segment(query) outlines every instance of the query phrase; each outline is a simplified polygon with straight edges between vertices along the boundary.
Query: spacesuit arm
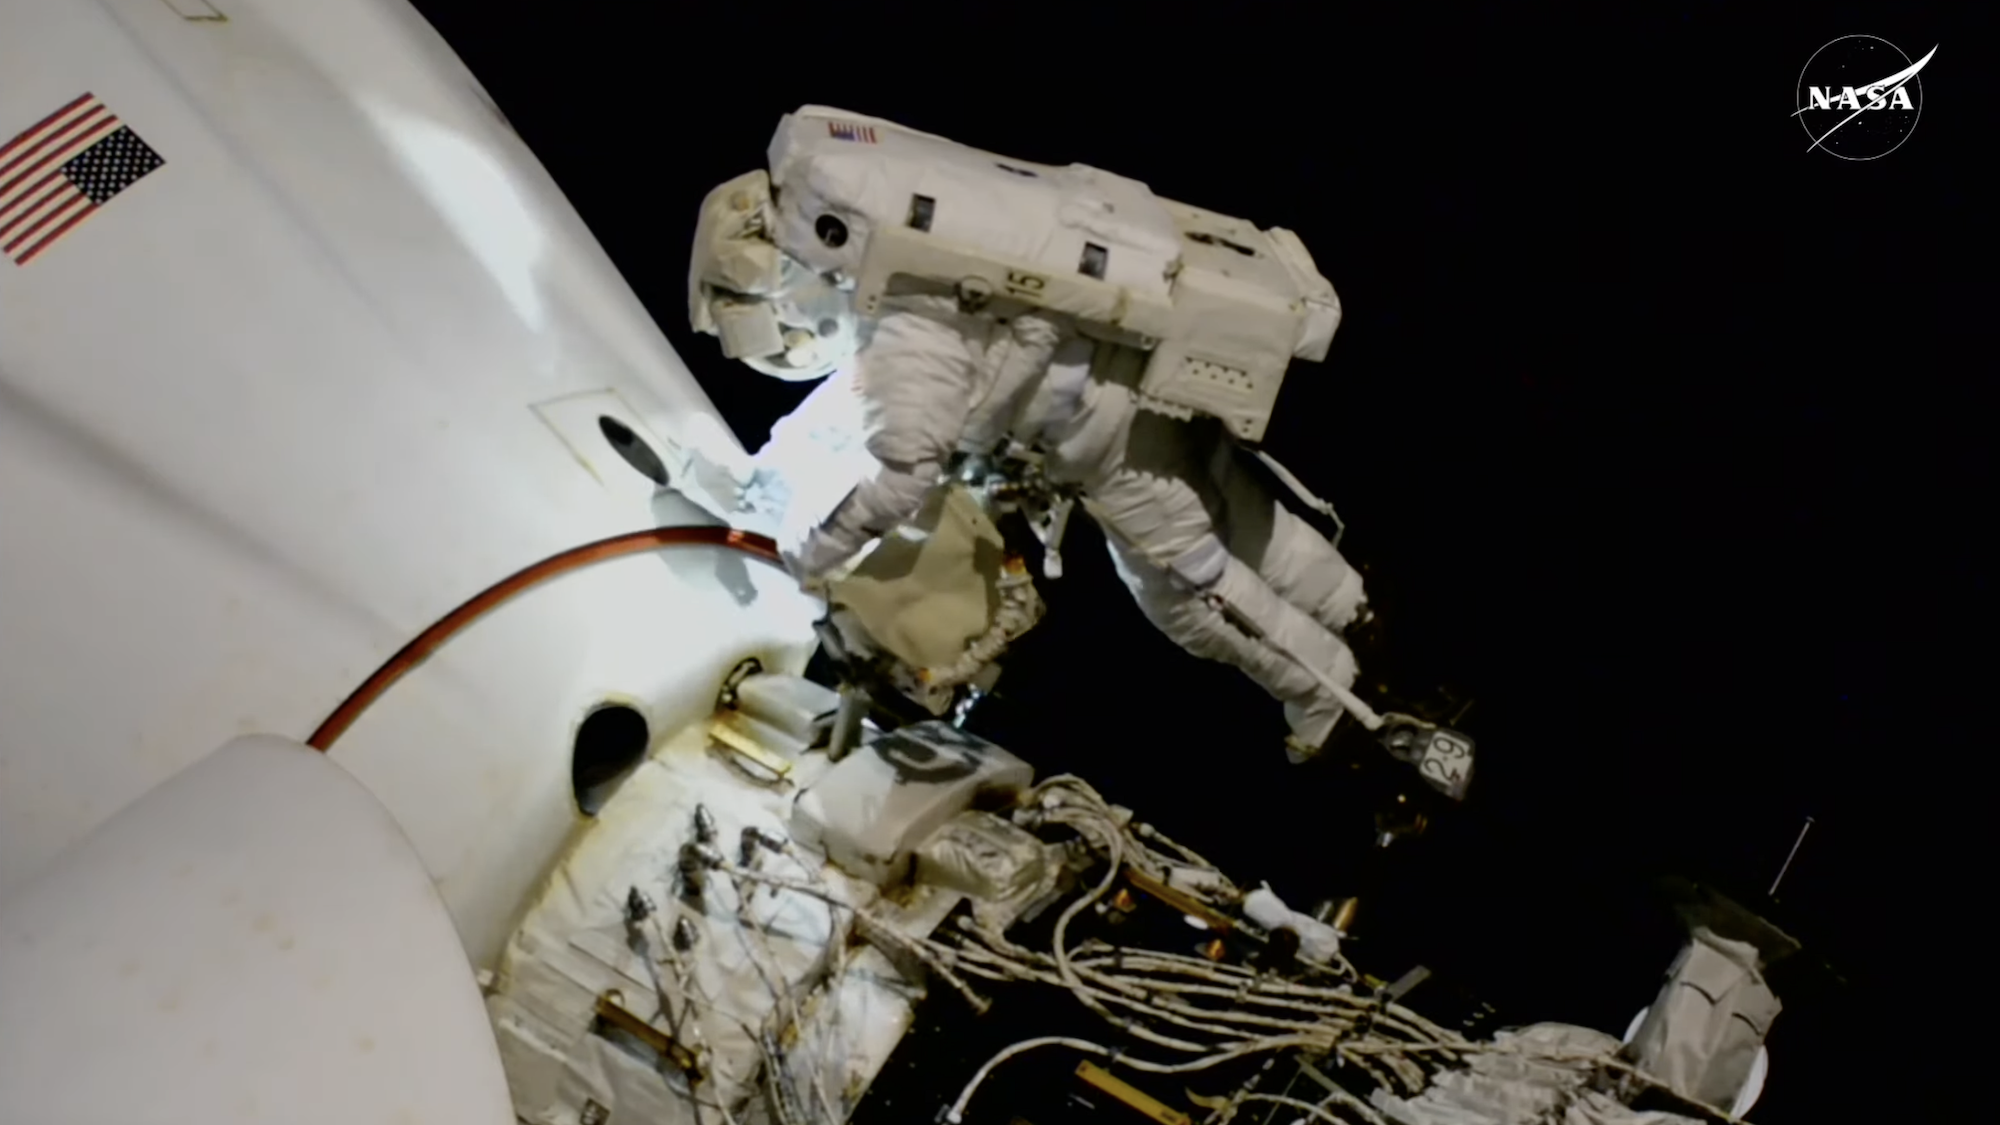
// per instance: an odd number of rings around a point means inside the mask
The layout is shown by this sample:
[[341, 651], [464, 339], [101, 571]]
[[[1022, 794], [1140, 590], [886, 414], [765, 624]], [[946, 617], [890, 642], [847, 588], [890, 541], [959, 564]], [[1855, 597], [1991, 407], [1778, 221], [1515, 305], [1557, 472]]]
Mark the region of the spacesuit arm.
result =
[[855, 390], [860, 400], [864, 445], [875, 464], [820, 524], [786, 551], [793, 573], [810, 586], [823, 579], [873, 539], [915, 514], [952, 453], [972, 407], [977, 359], [961, 316], [946, 302], [918, 302], [885, 312], [854, 359]]

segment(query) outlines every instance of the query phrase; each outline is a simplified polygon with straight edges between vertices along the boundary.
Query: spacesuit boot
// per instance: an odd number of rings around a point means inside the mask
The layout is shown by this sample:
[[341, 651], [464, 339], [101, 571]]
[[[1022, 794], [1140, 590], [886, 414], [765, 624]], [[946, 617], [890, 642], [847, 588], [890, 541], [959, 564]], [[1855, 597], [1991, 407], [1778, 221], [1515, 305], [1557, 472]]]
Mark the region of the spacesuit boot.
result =
[[[1290, 733], [1285, 736], [1283, 747], [1287, 760], [1294, 765], [1304, 764], [1320, 756], [1325, 748], [1325, 741], [1313, 744], [1300, 737], [1297, 733]], [[1300, 729], [1310, 729], [1315, 725], [1315, 721], [1302, 706], [1287, 703], [1284, 708], [1285, 719], [1294, 732]]]

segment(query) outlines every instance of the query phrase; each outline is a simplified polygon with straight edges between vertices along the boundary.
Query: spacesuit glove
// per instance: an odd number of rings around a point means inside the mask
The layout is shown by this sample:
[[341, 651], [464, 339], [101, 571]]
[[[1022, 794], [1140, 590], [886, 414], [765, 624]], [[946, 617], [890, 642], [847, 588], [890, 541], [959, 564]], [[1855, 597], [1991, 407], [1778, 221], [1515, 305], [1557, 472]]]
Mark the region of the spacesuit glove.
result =
[[791, 498], [790, 484], [774, 470], [759, 467], [751, 475], [749, 479], [740, 486], [735, 506], [736, 510], [747, 521], [762, 526], [776, 526], [782, 518]]
[[825, 599], [831, 587], [847, 570], [854, 553], [828, 535], [823, 528], [815, 527], [800, 532], [798, 528], [790, 529], [780, 549], [781, 557], [788, 571], [799, 584], [801, 591]]

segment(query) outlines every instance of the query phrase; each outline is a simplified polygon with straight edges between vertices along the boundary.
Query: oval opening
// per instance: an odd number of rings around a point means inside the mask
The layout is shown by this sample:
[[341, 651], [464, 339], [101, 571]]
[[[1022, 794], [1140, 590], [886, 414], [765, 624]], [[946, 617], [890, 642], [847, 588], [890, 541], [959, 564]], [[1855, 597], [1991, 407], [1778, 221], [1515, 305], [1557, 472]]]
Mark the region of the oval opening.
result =
[[620, 782], [643, 759], [650, 741], [650, 730], [646, 719], [636, 710], [623, 704], [604, 704], [587, 715], [577, 729], [572, 750], [572, 780], [574, 796], [579, 809], [587, 816], [595, 816]]
[[599, 428], [608, 443], [629, 466], [661, 487], [669, 486], [669, 476], [664, 462], [654, 450], [630, 428], [614, 418], [600, 415]]

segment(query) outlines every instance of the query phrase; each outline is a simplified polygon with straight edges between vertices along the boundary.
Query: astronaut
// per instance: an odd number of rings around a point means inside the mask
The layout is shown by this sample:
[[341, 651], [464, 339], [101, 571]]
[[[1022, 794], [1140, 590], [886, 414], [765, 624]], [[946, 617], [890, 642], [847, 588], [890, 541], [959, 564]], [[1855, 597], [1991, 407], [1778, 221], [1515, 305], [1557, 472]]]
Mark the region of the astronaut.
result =
[[[1319, 753], [1342, 714], [1357, 668], [1342, 632], [1366, 613], [1362, 577], [1315, 527], [1275, 496], [1219, 418], [1162, 402], [1146, 393], [1148, 342], [1093, 326], [1089, 291], [1073, 299], [1038, 293], [1026, 302], [911, 266], [871, 285], [867, 242], [887, 243], [881, 192], [896, 191], [896, 166], [919, 178], [903, 227], [925, 233], [944, 216], [937, 200], [981, 199], [979, 176], [998, 166], [1005, 191], [1017, 176], [1058, 184], [1032, 184], [1072, 226], [1078, 199], [1132, 212], [1149, 204], [1144, 187], [1080, 166], [1063, 169], [1005, 161], [885, 122], [808, 108], [786, 118], [772, 149], [773, 172], [753, 172], [717, 187], [704, 205], [690, 278], [690, 312], [696, 330], [720, 336], [724, 352], [777, 379], [825, 381], [776, 428], [738, 502], [738, 512], [769, 515], [787, 566], [811, 590], [868, 545], [914, 513], [958, 454], [1034, 449], [1049, 479], [1075, 490], [1104, 531], [1118, 572], [1148, 620], [1189, 653], [1237, 666], [1285, 706], [1288, 757], [1299, 763]], [[1003, 199], [947, 246], [985, 242], [1018, 261], [1026, 245], [1050, 241], [1031, 221], [1011, 222]], [[1107, 272], [1102, 244], [1086, 243], [1083, 272], [1093, 281]], [[1120, 255], [1147, 236], [1143, 229], [1113, 244]], [[903, 161], [882, 172], [885, 150]]]

